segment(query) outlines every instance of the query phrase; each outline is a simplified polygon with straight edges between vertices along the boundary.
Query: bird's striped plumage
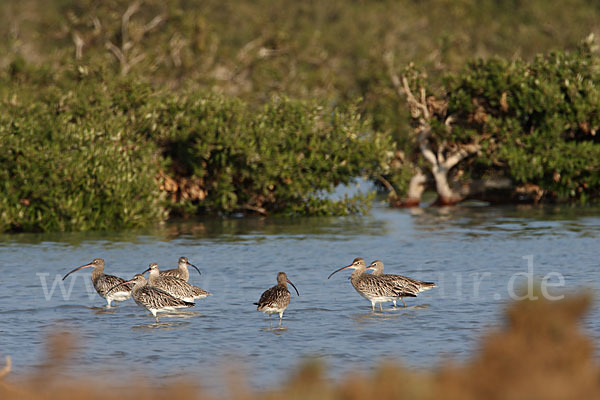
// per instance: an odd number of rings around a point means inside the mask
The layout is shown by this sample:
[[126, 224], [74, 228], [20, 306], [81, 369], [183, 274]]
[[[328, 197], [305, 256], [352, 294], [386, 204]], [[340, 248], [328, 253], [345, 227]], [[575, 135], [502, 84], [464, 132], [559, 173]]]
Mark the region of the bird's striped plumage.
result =
[[411, 288], [417, 291], [417, 293], [423, 292], [438, 287], [432, 282], [426, 282], [418, 280], [408, 277], [400, 275], [394, 274], [384, 274], [384, 265], [382, 261], [378, 260], [372, 262], [368, 268], [373, 271], [372, 274], [374, 276], [378, 276], [386, 280], [392, 280]]
[[291, 283], [299, 296], [299, 294], [295, 286], [287, 277], [286, 273], [280, 271], [277, 276], [277, 285], [274, 286], [263, 292], [258, 302], [253, 304], [257, 305], [257, 310], [265, 313], [269, 315], [278, 313], [280, 317], [280, 323], [284, 311], [288, 306], [290, 302], [291, 296], [286, 283]]
[[352, 264], [341, 268], [333, 272], [329, 277], [338, 272], [344, 269], [350, 268], [355, 270], [350, 277], [351, 284], [360, 295], [370, 301], [374, 311], [376, 303], [380, 303], [380, 309], [382, 309], [381, 303], [388, 301], [393, 301], [403, 297], [416, 297], [418, 291], [415, 287], [390, 280], [383, 279], [366, 273], [367, 266], [363, 258], [358, 257], [354, 259]]
[[[379, 260], [376, 260], [371, 263], [367, 269], [373, 270], [372, 276], [376, 277], [384, 285], [404, 287], [406, 291], [414, 294], [414, 298], [419, 293], [437, 287], [433, 282], [426, 282], [400, 275], [392, 274], [384, 274], [384, 266], [383, 262]], [[401, 295], [400, 298], [406, 308], [406, 305]], [[395, 308], [396, 306], [396, 299], [392, 300]]]
[[118, 302], [126, 300], [131, 297], [131, 289], [133, 285], [123, 285], [119, 286], [118, 290], [114, 290], [107, 294], [109, 289], [125, 281], [124, 279], [116, 276], [104, 274], [105, 261], [100, 258], [96, 258], [91, 263], [78, 267], [66, 274], [63, 278], [63, 280], [72, 273], [84, 268], [93, 267], [91, 278], [94, 287], [98, 294], [107, 301], [107, 307], [110, 308], [112, 301]]
[[187, 257], [180, 257], [178, 261], [178, 267], [174, 269], [166, 270], [160, 270], [160, 276], [170, 276], [178, 278], [183, 280], [187, 282], [189, 279], [189, 271], [188, 266], [195, 268], [200, 275], [200, 270], [194, 265], [190, 263]]
[[149, 280], [148, 278], [149, 285], [163, 290], [173, 296], [188, 302], [192, 302], [196, 299], [204, 298], [212, 294], [181, 279], [171, 276], [161, 276], [157, 263], [152, 263], [145, 272], [149, 272]]
[[132, 280], [126, 282], [134, 284], [132, 291], [132, 296], [135, 302], [141, 307], [146, 309], [152, 313], [158, 323], [157, 313], [159, 312], [172, 311], [179, 308], [188, 308], [194, 306], [194, 302], [189, 302], [179, 299], [160, 289], [149, 285], [145, 277], [141, 274], [136, 274]]

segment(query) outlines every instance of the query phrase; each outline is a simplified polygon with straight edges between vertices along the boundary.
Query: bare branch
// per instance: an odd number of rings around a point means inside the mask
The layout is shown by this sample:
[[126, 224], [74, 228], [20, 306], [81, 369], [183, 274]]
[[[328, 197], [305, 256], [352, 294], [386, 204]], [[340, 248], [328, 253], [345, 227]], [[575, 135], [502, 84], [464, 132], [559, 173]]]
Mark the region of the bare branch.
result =
[[265, 40], [262, 36], [250, 41], [243, 46], [238, 52], [236, 57], [240, 62], [244, 63], [248, 63], [253, 58], [249, 54], [254, 50], [262, 46]]
[[143, 53], [142, 53], [132, 58], [128, 63], [128, 69], [130, 69], [130, 68], [144, 59], [146, 55]]
[[428, 121], [429, 121], [431, 117], [430, 114], [429, 109], [427, 105], [426, 93], [425, 88], [421, 87], [420, 90], [421, 99], [421, 103], [423, 106], [424, 118]]
[[466, 157], [479, 151], [481, 147], [479, 144], [470, 144], [466, 145], [463, 145], [460, 149], [449, 156], [443, 163], [444, 169], [445, 167], [448, 171]]
[[438, 165], [437, 159], [435, 155], [428, 145], [425, 144], [421, 144], [420, 148], [423, 155], [432, 165], [432, 166], [437, 167]]
[[420, 199], [425, 188], [425, 184], [427, 181], [427, 177], [420, 168], [417, 168], [415, 174], [411, 179], [409, 183], [409, 189], [408, 187], [407, 197], [414, 200], [416, 199]]
[[438, 145], [437, 154], [437, 160], [440, 165], [444, 165], [445, 159], [444, 152], [446, 149], [447, 145], [447, 141], [443, 140], [441, 144]]
[[[425, 121], [430, 121], [430, 114], [427, 105], [425, 101], [421, 103], [413, 95], [408, 83], [408, 79], [403, 76], [402, 81], [403, 90], [407, 98], [407, 100], [411, 106], [421, 111], [423, 117]], [[421, 92], [424, 93], [424, 90]]]
[[380, 174], [377, 178], [386, 188], [390, 193], [393, 197], [397, 197], [397, 193], [392, 184], [386, 179], [381, 175]]
[[72, 35], [72, 37], [75, 47], [75, 56], [76, 60], [80, 60], [82, 57], [82, 51], [83, 47], [85, 44], [84, 40], [82, 39], [78, 32], [74, 31]]
[[102, 25], [98, 17], [96, 16], [95, 15], [92, 19], [92, 22], [94, 26], [94, 32], [95, 34], [99, 34], [102, 30]]
[[127, 43], [129, 43], [129, 33], [128, 29], [131, 17], [137, 12], [138, 12], [142, 2], [141, 0], [137, 0], [130, 5], [122, 16], [121, 27], [121, 48], [125, 50]]
[[262, 215], [266, 216], [269, 214], [268, 213], [265, 208], [251, 205], [250, 204], [246, 204], [241, 206], [241, 209], [252, 211], [253, 211]]
[[115, 56], [120, 63], [121, 64], [121, 68], [123, 68], [123, 65], [126, 64], [125, 57], [121, 50], [109, 40], [107, 40], [105, 44], [105, 45]]
[[144, 34], [145, 34], [153, 30], [157, 27], [164, 21], [164, 17], [161, 15], [157, 15], [148, 23], [144, 26], [143, 30]]
[[[129, 25], [134, 14], [138, 12], [143, 4], [143, 0], [136, 0], [128, 6], [121, 18], [121, 45], [119, 47], [107, 39], [105, 45], [115, 56], [119, 62], [121, 75], [126, 75], [134, 65], [142, 61], [146, 55], [142, 53], [130, 58], [129, 53], [137, 43], [130, 39], [129, 29]], [[158, 15], [145, 25], [144, 24], [142, 36], [153, 30], [164, 21], [164, 16]], [[95, 16], [94, 25], [101, 29], [100, 21]]]

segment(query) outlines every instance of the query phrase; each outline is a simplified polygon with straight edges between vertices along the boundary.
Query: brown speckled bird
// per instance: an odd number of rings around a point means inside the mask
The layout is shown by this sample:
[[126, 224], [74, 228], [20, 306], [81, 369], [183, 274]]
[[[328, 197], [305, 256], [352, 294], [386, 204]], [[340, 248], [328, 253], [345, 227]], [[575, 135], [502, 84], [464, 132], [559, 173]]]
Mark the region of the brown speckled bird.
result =
[[94, 287], [98, 294], [107, 301], [107, 308], [111, 308], [111, 302], [113, 301], [117, 302], [126, 300], [131, 297], [131, 289], [133, 285], [126, 285], [120, 286], [120, 290], [112, 292], [108, 294], [109, 289], [116, 285], [117, 285], [126, 281], [124, 279], [116, 276], [104, 274], [105, 261], [100, 258], [95, 258], [92, 262], [76, 268], [65, 275], [62, 279], [65, 279], [72, 273], [85, 268], [93, 267], [91, 278]]
[[187, 257], [180, 257], [178, 261], [178, 267], [174, 269], [160, 271], [160, 276], [171, 276], [176, 277], [183, 280], [187, 282], [189, 279], [189, 273], [188, 266], [192, 267], [197, 270], [199, 274], [201, 274], [200, 270], [194, 265], [190, 263]]
[[212, 294], [198, 287], [194, 286], [183, 280], [172, 276], [161, 276], [157, 263], [151, 263], [148, 269], [143, 272], [144, 273], [149, 272], [148, 285], [161, 289], [173, 296], [188, 302], [192, 302], [196, 299], [204, 298]]
[[282, 319], [283, 313], [290, 303], [291, 295], [286, 284], [289, 283], [294, 289], [299, 297], [299, 292], [295, 286], [287, 277], [286, 273], [280, 271], [277, 276], [277, 284], [264, 292], [262, 294], [258, 302], [253, 304], [257, 305], [257, 310], [266, 313], [270, 318], [272, 314], [279, 313], [280, 319], [280, 325]]
[[375, 309], [375, 304], [380, 303], [380, 310], [383, 310], [381, 303], [387, 301], [391, 301], [403, 297], [416, 297], [418, 291], [409, 289], [401, 285], [396, 284], [393, 282], [388, 282], [370, 274], [365, 273], [367, 268], [365, 260], [357, 256], [350, 265], [340, 268], [329, 275], [328, 279], [336, 273], [345, 269], [354, 269], [354, 272], [350, 275], [350, 280], [355, 290], [362, 296], [371, 302], [373, 312]]
[[[432, 282], [426, 282], [400, 275], [390, 274], [384, 274], [384, 266], [383, 262], [379, 260], [376, 260], [371, 263], [367, 269], [373, 270], [372, 276], [374, 276], [391, 286], [395, 286], [404, 287], [406, 292], [417, 294], [434, 288], [437, 286]], [[401, 296], [399, 298], [406, 308], [405, 303]], [[396, 299], [392, 299], [394, 306], [396, 308]]]
[[155, 287], [150, 286], [143, 274], [136, 274], [133, 279], [116, 285], [107, 291], [109, 292], [114, 289], [125, 284], [133, 283], [132, 296], [135, 302], [141, 307], [146, 309], [152, 313], [156, 320], [156, 322], [159, 322], [157, 315], [158, 312], [172, 311], [179, 308], [188, 308], [194, 306], [194, 302], [189, 302], [173, 297], [168, 293]]

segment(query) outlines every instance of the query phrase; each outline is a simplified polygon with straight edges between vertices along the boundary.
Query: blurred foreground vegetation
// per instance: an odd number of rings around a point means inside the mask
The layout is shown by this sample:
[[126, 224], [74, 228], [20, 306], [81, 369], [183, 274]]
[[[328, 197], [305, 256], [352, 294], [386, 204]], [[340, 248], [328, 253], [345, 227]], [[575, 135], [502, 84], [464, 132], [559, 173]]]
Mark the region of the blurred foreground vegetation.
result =
[[[595, 344], [579, 327], [582, 317], [591, 305], [590, 297], [581, 296], [553, 302], [545, 300], [524, 300], [510, 305], [505, 314], [505, 325], [488, 333], [481, 342], [480, 349], [471, 356], [468, 362], [461, 364], [447, 362], [432, 371], [414, 371], [395, 364], [382, 364], [370, 375], [358, 372], [349, 375], [334, 383], [327, 376], [325, 368], [318, 362], [308, 362], [279, 387], [266, 392], [257, 392], [244, 386], [241, 379], [231, 383], [228, 398], [237, 399], [393, 399], [459, 399], [464, 400], [487, 399], [494, 400], [595, 398], [600, 395], [600, 365], [595, 354]], [[67, 333], [49, 338], [47, 359], [37, 374], [29, 377], [16, 377], [9, 374], [9, 367], [0, 372], [0, 396], [3, 400], [24, 399], [159, 399], [163, 398], [178, 399], [216, 398], [200, 389], [198, 378], [184, 378], [176, 384], [161, 385], [154, 382], [134, 381], [124, 387], [115, 387], [89, 379], [67, 380], [61, 373], [61, 368], [69, 362], [74, 350], [74, 338]]]
[[[25, 0], [0, 3], [0, 231], [112, 229], [139, 226], [177, 216], [216, 213], [339, 215], [367, 210], [370, 197], [363, 195], [338, 201], [325, 200], [322, 194], [359, 176], [368, 177], [391, 193], [392, 204], [415, 205], [425, 189], [437, 190], [441, 203], [452, 204], [472, 197], [492, 201], [594, 201], [600, 196], [599, 177], [600, 63], [595, 41], [582, 39], [597, 30], [600, 6], [591, 0], [543, 1], [490, 0], [273, 2], [267, 1], [129, 0]], [[407, 101], [407, 87], [415, 95], [416, 103]], [[419, 112], [418, 102], [428, 110], [426, 119]]]

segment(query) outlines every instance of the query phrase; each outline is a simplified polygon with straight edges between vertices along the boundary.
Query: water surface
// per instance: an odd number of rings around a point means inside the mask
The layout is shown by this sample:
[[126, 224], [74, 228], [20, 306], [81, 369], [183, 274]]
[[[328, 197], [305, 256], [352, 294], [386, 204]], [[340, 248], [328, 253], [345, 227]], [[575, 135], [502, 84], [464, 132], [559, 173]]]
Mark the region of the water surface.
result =
[[[0, 355], [12, 355], [15, 374], [34, 373], [44, 362], [46, 334], [59, 329], [77, 333], [79, 346], [68, 373], [129, 375], [130, 371], [159, 379], [189, 375], [209, 388], [222, 389], [222, 377], [230, 369], [242, 371], [254, 387], [267, 388], [286, 378], [304, 357], [319, 357], [327, 364], [332, 379], [348, 371], [368, 371], [383, 359], [394, 359], [414, 368], [430, 367], [445, 358], [466, 359], [477, 346], [482, 333], [502, 323], [502, 309], [511, 296], [511, 276], [528, 271], [528, 261], [532, 256], [534, 278], [541, 279], [550, 272], [549, 283], [558, 284], [562, 275], [567, 292], [598, 287], [599, 208], [547, 207], [464, 207], [417, 210], [391, 210], [379, 204], [368, 216], [336, 218], [284, 218], [204, 219], [199, 221], [174, 223], [143, 231], [0, 235]], [[64, 273], [97, 257], [106, 259], [106, 272], [127, 278], [145, 269], [151, 261], [170, 269], [183, 254], [202, 270], [202, 276], [190, 269], [190, 282], [214, 293], [210, 298], [199, 300], [193, 309], [162, 318], [158, 325], [148, 313], [129, 300], [110, 310], [104, 309], [105, 301], [91, 290], [90, 270], [84, 270], [60, 281]], [[419, 279], [435, 281], [439, 287], [407, 301], [408, 308], [372, 313], [369, 303], [352, 290], [346, 270], [326, 280], [330, 272], [351, 262], [358, 255], [369, 261], [382, 259], [388, 273], [399, 273]], [[267, 316], [256, 311], [253, 304], [264, 290], [275, 284], [276, 272], [284, 270], [300, 291], [285, 313], [281, 330], [275, 319], [272, 330]], [[600, 315], [596, 306], [585, 322], [585, 329], [596, 338], [600, 337]], [[523, 275], [512, 278], [515, 284], [523, 283]]]

